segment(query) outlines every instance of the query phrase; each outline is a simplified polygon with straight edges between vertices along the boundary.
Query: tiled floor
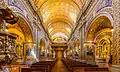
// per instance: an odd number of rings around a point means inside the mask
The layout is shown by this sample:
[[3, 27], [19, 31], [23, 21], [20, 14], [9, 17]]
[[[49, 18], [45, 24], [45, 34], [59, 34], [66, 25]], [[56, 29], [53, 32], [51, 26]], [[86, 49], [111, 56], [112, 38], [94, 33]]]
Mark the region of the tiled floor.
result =
[[61, 60], [62, 59], [58, 59], [56, 63], [52, 69], [52, 72], [69, 72]]

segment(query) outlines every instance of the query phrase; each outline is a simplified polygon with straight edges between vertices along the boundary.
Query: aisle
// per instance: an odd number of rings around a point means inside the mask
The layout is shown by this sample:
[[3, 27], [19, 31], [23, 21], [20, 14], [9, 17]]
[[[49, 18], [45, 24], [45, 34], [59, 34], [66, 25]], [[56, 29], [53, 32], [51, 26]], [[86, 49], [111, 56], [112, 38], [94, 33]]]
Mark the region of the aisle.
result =
[[58, 61], [57, 59], [57, 61], [53, 68], [52, 67], [52, 72], [69, 72], [65, 66], [64, 65], [62, 61], [61, 60], [60, 58]]

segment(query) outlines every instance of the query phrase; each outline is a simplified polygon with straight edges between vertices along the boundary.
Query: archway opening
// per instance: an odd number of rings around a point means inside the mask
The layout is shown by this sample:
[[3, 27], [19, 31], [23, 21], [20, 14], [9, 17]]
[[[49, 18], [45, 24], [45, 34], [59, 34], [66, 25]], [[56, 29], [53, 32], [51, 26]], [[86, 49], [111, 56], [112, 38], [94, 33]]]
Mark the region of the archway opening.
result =
[[109, 58], [111, 54], [112, 44], [112, 38], [113, 28], [110, 20], [105, 16], [101, 16], [99, 17], [92, 22], [92, 25], [91, 23], [87, 32], [86, 38], [86, 42], [89, 43], [85, 45], [88, 45], [85, 47], [88, 47], [87, 50], [91, 50], [94, 54], [92, 55], [94, 55], [93, 59], [95, 56], [95, 59], [103, 62], [108, 62]]
[[25, 20], [21, 17], [19, 15], [19, 19], [17, 23], [13, 25], [9, 24], [7, 25], [8, 33], [9, 33], [16, 36], [16, 53], [18, 54], [19, 58], [23, 58], [25, 56], [29, 54], [27, 51], [32, 48], [33, 48], [32, 41], [33, 43], [33, 37], [32, 32], [29, 26], [29, 25], [26, 20]]
[[39, 45], [40, 52], [39, 50], [40, 54], [39, 52], [40, 56], [40, 57], [44, 57], [46, 53], [44, 52], [46, 52], [45, 47], [45, 43], [44, 39], [41, 39], [40, 42], [40, 47]]
[[66, 57], [72, 59], [73, 59], [73, 49], [72, 45], [69, 45], [65, 52], [66, 53]]
[[75, 51], [78, 52], [80, 43], [81, 42], [77, 39], [75, 42], [74, 47]]
[[74, 59], [78, 59], [79, 57], [79, 48], [80, 42], [77, 38], [74, 43], [74, 48], [73, 52], [74, 50], [73, 55], [74, 53], [73, 57]]

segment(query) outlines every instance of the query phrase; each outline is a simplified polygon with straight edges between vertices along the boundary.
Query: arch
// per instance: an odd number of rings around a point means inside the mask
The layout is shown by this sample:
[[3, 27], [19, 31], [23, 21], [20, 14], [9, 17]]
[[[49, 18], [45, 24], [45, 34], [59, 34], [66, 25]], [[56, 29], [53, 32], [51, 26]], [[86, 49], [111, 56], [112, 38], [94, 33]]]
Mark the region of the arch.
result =
[[113, 26], [114, 22], [113, 18], [111, 14], [107, 12], [99, 12], [101, 13], [97, 13], [95, 19], [94, 17], [93, 21], [102, 16], [103, 16], [107, 17], [110, 21], [112, 26]]
[[[101, 30], [95, 35], [94, 42], [97, 42], [97, 37], [98, 39], [101, 34], [102, 36], [105, 35], [105, 33], [111, 33], [108, 35], [112, 36], [111, 29], [110, 28], [106, 28]], [[108, 34], [106, 34], [106, 35], [107, 35]]]
[[[17, 47], [16, 48], [15, 47], [16, 51], [20, 57], [23, 57], [25, 55], [27, 54], [25, 53], [24, 54], [23, 56], [23, 52], [27, 52], [26, 51], [28, 45], [29, 44], [25, 42], [30, 42], [28, 41], [33, 42], [33, 38], [32, 27], [29, 22], [27, 18], [26, 17], [26, 11], [18, 6], [19, 5], [12, 5], [10, 2], [10, 0], [4, 0], [5, 3], [14, 13], [16, 15], [20, 18], [19, 19], [17, 23], [13, 25], [8, 24], [7, 29], [8, 27], [8, 33], [10, 33], [16, 35], [16, 43]], [[24, 45], [24, 49], [23, 47]]]
[[[8, 32], [17, 36], [16, 41], [17, 48], [16, 49], [17, 54], [21, 57], [23, 57], [25, 55], [29, 55], [27, 53], [29, 49], [30, 48], [34, 48], [32, 47], [30, 42], [33, 42], [33, 37], [32, 32], [28, 25], [28, 24], [24, 19], [19, 16], [19, 19], [17, 23], [12, 25], [8, 24], [7, 29], [8, 27]], [[24, 54], [23, 56], [23, 51], [24, 53]], [[24, 43], [24, 47], [23, 45]]]
[[18, 30], [14, 28], [9, 28], [8, 31], [9, 33], [17, 35], [23, 39], [21, 40], [25, 40], [23, 33]]
[[97, 13], [96, 16], [91, 20], [93, 21], [89, 23], [89, 26], [87, 30], [89, 30], [90, 27], [95, 20], [102, 16], [108, 17], [107, 18], [110, 20], [112, 27], [114, 23], [113, 18], [111, 14], [107, 12], [99, 12], [101, 13]]
[[45, 50], [46, 48], [46, 43], [44, 38], [42, 38], [41, 40], [40, 38], [39, 48], [39, 52], [38, 50], [39, 54], [39, 57], [44, 57], [46, 52]]
[[96, 51], [95, 55], [96, 53], [96, 58], [101, 58], [107, 60], [104, 62], [108, 62], [109, 58], [109, 57], [111, 54], [111, 40], [110, 39], [105, 37], [106, 36], [107, 36], [106, 34], [103, 38], [102, 36], [100, 40], [99, 38], [96, 43], [95, 53]]
[[32, 31], [29, 26], [29, 25], [25, 20], [20, 17], [19, 21], [17, 23], [22, 30], [23, 33], [25, 37], [25, 41], [33, 41], [33, 35]]
[[79, 50], [80, 40], [78, 39], [76, 39], [74, 43], [74, 47], [76, 52]]
[[[19, 16], [19, 19], [18, 22], [15, 24], [14, 25], [10, 25], [9, 23], [7, 27], [8, 27], [9, 33], [11, 33], [19, 36], [22, 37], [24, 41], [28, 42], [28, 41], [33, 41], [33, 35], [31, 29], [29, 28], [28, 23], [22, 18]], [[20, 34], [20, 35], [17, 34]], [[21, 36], [20, 35], [21, 35]]]
[[[9, 6], [10, 10], [11, 8], [14, 13], [18, 13], [19, 15], [23, 17], [24, 16], [26, 16], [26, 15], [25, 11], [23, 11], [19, 8], [16, 6]], [[25, 18], [26, 17], [24, 17], [24, 18]]]
[[[33, 27], [32, 29], [33, 25], [32, 27], [31, 25], [26, 17], [26, 11], [23, 10], [23, 11], [17, 7], [15, 6], [9, 6], [10, 10], [11, 8], [13, 12], [18, 16], [19, 16], [20, 19], [25, 20], [23, 21], [27, 23], [25, 24], [28, 28], [26, 29], [29, 29], [30, 32], [29, 32], [31, 36], [31, 40], [30, 41], [33, 41], [34, 37], [33, 31], [32, 33]], [[18, 25], [22, 27], [23, 28], [27, 28], [21, 25]], [[30, 40], [28, 39], [24, 39], [27, 41], [28, 41]], [[28, 36], [30, 35], [26, 35], [24, 32], [26, 38], [26, 36]], [[25, 32], [25, 30], [22, 31]], [[27, 33], [27, 32], [26, 31], [26, 33]]]
[[[99, 31], [105, 28], [109, 28], [113, 29], [113, 27], [111, 23], [111, 22], [108, 17], [100, 15], [98, 16], [100, 17], [96, 17], [89, 26], [87, 31], [86, 34], [86, 41], [93, 41], [95, 37], [95, 34]], [[104, 23], [105, 23], [105, 24], [104, 25]]]
[[69, 46], [66, 51], [67, 57], [72, 56], [73, 51], [73, 47], [70, 43]]
[[111, 54], [112, 42], [112, 34], [113, 24], [113, 20], [112, 16], [108, 13], [104, 12], [104, 13], [97, 14], [97, 15], [93, 20], [89, 26], [86, 33], [86, 41], [90, 41], [94, 43], [94, 48], [95, 46], [94, 50], [95, 48], [95, 58], [101, 58], [106, 60], [107, 61], [110, 54]]
[[40, 44], [39, 48], [40, 46], [40, 50], [44, 50], [46, 46], [45, 40], [43, 39], [41, 39], [40, 42], [39, 46]]

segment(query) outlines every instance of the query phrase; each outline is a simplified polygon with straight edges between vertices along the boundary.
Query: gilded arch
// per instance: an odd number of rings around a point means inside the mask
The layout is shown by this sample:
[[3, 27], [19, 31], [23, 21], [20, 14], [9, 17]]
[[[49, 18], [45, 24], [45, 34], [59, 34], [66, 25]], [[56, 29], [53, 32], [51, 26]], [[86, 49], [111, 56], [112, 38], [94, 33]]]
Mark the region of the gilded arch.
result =
[[112, 33], [113, 27], [113, 20], [111, 15], [106, 13], [100, 13], [102, 14], [98, 14], [94, 19], [91, 24], [90, 24], [86, 34], [86, 41], [89, 42], [89, 41], [95, 43], [93, 44], [95, 48], [94, 47], [95, 51], [95, 58], [98, 59], [96, 58], [101, 58], [105, 60], [105, 62], [107, 62], [111, 53], [112, 45], [112, 35], [113, 31]]
[[[24, 40], [25, 41], [29, 42], [27, 41], [33, 41], [33, 35], [31, 30], [28, 25], [28, 23], [22, 18], [20, 16], [18, 22], [14, 25], [8, 25], [8, 30], [9, 32], [14, 34], [14, 33], [17, 34], [16, 31], [12, 31], [12, 29], [15, 29], [19, 31], [17, 32], [21, 32], [24, 36], [24, 38], [22, 35], [22, 37]], [[9, 30], [10, 30], [11, 31], [9, 31]]]
[[86, 33], [86, 41], [94, 41], [95, 35], [97, 32], [105, 28], [108, 28], [113, 29], [113, 27], [110, 20], [109, 21], [108, 17], [104, 16], [100, 16], [96, 18], [95, 17], [95, 21], [94, 19], [91, 24], [90, 24], [88, 29]]
[[74, 45], [75, 43], [74, 47], [77, 52], [79, 49], [80, 44], [80, 40], [78, 39], [76, 39]]
[[44, 39], [41, 39], [40, 42], [40, 50], [46, 49], [45, 48], [45, 43]]

